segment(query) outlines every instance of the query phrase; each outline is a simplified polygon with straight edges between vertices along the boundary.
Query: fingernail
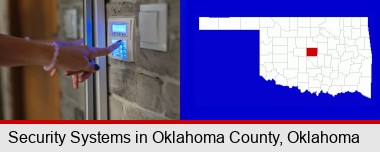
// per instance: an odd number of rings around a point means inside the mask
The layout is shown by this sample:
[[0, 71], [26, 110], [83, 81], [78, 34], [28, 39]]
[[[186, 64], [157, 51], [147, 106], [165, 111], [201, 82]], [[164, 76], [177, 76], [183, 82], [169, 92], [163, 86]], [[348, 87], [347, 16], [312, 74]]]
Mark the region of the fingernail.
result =
[[97, 72], [100, 68], [101, 67], [97, 64], [95, 64], [95, 69]]

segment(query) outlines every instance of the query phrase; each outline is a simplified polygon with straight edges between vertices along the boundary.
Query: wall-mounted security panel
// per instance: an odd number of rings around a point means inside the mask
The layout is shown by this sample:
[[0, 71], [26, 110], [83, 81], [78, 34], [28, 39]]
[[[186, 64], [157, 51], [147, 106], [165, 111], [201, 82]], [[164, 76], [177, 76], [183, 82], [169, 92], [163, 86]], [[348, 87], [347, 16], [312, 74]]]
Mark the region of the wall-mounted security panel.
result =
[[167, 50], [167, 4], [150, 4], [146, 5], [140, 5], [139, 22], [140, 43], [140, 47], [143, 48], [149, 49], [166, 52]]
[[122, 45], [113, 51], [109, 56], [110, 57], [116, 59], [125, 61], [130, 62], [134, 62], [133, 51], [134, 51], [133, 46], [133, 42], [134, 18], [132, 17], [109, 17], [108, 20], [107, 42], [107, 46], [111, 45], [119, 40], [122, 40]]

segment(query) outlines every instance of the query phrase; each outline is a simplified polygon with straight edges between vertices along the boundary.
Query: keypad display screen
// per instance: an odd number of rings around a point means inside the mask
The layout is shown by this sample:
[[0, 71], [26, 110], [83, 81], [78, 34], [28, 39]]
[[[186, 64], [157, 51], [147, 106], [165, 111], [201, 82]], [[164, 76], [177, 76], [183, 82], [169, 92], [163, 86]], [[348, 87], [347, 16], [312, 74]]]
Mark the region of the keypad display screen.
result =
[[117, 33], [127, 33], [127, 25], [125, 24], [112, 24], [112, 32]]

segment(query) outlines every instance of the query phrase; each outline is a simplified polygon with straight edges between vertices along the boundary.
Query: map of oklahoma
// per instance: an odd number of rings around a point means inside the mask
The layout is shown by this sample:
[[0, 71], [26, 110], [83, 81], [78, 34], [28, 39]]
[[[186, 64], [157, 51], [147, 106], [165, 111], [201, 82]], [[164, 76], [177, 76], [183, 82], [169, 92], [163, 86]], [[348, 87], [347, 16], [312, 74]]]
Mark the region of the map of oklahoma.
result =
[[260, 75], [266, 80], [274, 80], [277, 85], [292, 87], [297, 87], [302, 93], [306, 91], [314, 93], [318, 96], [321, 92], [330, 94], [334, 96], [340, 93], [351, 92], [358, 92], [371, 99], [372, 68], [372, 56], [369, 36], [368, 21], [368, 17], [241, 17], [219, 18], [199, 17], [199, 30], [260, 30]]

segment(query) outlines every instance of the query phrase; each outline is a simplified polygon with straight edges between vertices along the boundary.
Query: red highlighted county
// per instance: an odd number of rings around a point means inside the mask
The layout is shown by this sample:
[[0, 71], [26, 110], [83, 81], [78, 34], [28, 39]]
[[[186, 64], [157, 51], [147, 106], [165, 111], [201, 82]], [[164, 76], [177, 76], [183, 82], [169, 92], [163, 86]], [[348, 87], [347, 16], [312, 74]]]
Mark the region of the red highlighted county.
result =
[[317, 56], [318, 54], [318, 48], [307, 48], [306, 51], [307, 56], [310, 57]]

